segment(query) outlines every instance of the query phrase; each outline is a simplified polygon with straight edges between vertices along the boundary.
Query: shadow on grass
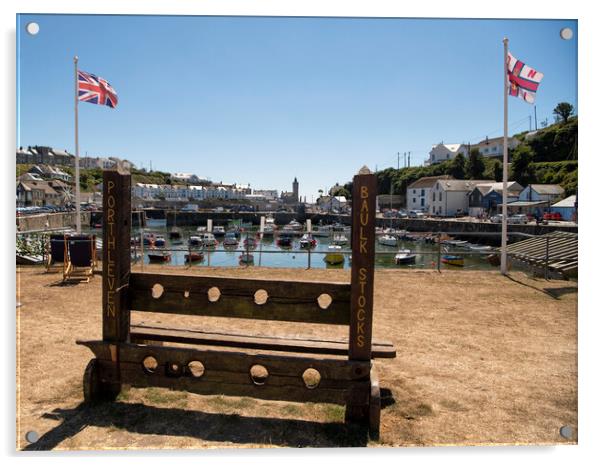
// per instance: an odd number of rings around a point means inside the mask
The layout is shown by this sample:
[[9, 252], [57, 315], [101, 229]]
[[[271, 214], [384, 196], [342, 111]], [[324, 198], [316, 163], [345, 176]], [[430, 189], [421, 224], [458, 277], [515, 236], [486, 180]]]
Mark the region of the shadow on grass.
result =
[[73, 409], [56, 409], [52, 412], [44, 414], [44, 418], [62, 420], [61, 424], [41, 436], [37, 442], [28, 445], [22, 450], [51, 450], [67, 438], [74, 436], [88, 426], [104, 427], [139, 434], [165, 435], [196, 438], [207, 441], [230, 442], [238, 444], [261, 444], [291, 447], [360, 447], [368, 445], [368, 429], [361, 425], [337, 423], [323, 423], [301, 420], [253, 417], [247, 417], [234, 414], [207, 413], [176, 408], [162, 408], [136, 403], [109, 402], [95, 405], [81, 404]]
[[577, 286], [569, 286], [558, 288], [539, 288], [518, 279], [514, 278], [510, 275], [506, 275], [506, 278], [513, 282], [540, 292], [554, 299], [558, 300], [564, 295], [578, 292]]

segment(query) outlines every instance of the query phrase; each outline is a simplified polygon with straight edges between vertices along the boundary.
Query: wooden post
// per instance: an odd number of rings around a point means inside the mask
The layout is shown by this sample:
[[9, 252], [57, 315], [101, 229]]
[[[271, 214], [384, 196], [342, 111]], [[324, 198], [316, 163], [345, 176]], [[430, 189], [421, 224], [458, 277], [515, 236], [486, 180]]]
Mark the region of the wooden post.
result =
[[[352, 244], [351, 291], [349, 349], [349, 359], [370, 362], [371, 356], [374, 276], [375, 254], [375, 219], [377, 180], [376, 175], [371, 173], [367, 167], [363, 167], [353, 179], [352, 218]], [[345, 416], [346, 421], [370, 424], [370, 418], [376, 419], [370, 409], [370, 402], [358, 403], [348, 401], [346, 405]], [[372, 388], [369, 375], [360, 390], [365, 390], [364, 395], [365, 399], [371, 399]]]
[[127, 341], [129, 335], [130, 315], [127, 298], [131, 262], [130, 249], [131, 217], [131, 175], [118, 170], [108, 170], [103, 172], [103, 263], [102, 300], [103, 322], [103, 341], [118, 343]]
[[365, 166], [353, 179], [352, 216], [352, 249], [350, 334], [349, 339], [349, 360], [371, 361], [372, 324], [374, 279], [375, 249], [375, 217], [377, 180], [376, 175], [371, 173]]

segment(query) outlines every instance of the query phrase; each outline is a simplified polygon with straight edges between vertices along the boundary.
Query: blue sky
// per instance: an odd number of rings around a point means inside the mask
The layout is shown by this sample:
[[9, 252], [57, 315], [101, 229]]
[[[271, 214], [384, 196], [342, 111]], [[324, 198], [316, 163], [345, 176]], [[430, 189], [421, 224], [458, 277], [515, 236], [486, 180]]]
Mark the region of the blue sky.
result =
[[[294, 176], [299, 179], [301, 194], [315, 199], [318, 189], [348, 181], [364, 163], [372, 169], [397, 165], [397, 152], [411, 152], [412, 166], [423, 163], [433, 143], [473, 142], [503, 134], [502, 37], [509, 37], [511, 53], [545, 75], [537, 95], [537, 119], [552, 121], [552, 110], [560, 100], [577, 105], [577, 20], [474, 20], [299, 18], [23, 15], [17, 18], [18, 74], [18, 145], [48, 145], [74, 151], [73, 80], [73, 55], [79, 55], [79, 68], [106, 78], [120, 95], [117, 109], [83, 103], [79, 105], [80, 155], [118, 156], [132, 160], [136, 165], [168, 171], [193, 172], [216, 181], [249, 183], [255, 188], [289, 189]], [[534, 106], [509, 97], [510, 133], [527, 130]], [[30, 37], [23, 29], [30, 20], [40, 23], [40, 34]], [[558, 34], [562, 27], [572, 27], [574, 39], [565, 42]]]

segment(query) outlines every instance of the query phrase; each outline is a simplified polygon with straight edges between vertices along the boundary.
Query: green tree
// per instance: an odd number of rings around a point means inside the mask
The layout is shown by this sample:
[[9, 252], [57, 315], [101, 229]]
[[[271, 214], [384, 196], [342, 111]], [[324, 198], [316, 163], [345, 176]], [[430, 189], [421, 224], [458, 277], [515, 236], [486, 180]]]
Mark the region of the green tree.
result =
[[466, 159], [462, 153], [458, 153], [454, 159], [447, 165], [446, 174], [450, 175], [456, 179], [465, 179], [465, 173]]
[[556, 117], [557, 121], [561, 121], [565, 123], [568, 121], [569, 117], [573, 115], [574, 111], [574, 106], [567, 102], [561, 102], [554, 108], [553, 112]]
[[349, 191], [343, 186], [338, 186], [335, 188], [331, 189], [331, 195], [334, 196], [343, 196], [347, 199], [351, 199], [351, 195]]
[[465, 170], [466, 174], [469, 179], [482, 179], [484, 174], [485, 168], [485, 164], [482, 156], [477, 148], [473, 148], [470, 152], [466, 164]]
[[484, 173], [484, 179], [495, 179], [497, 182], [502, 181], [503, 173], [503, 165], [501, 161], [496, 159], [488, 159], [486, 163], [486, 167]]
[[514, 150], [512, 154], [512, 178], [524, 187], [533, 182], [534, 178], [533, 166], [532, 165], [534, 154], [530, 146], [525, 145], [521, 145]]

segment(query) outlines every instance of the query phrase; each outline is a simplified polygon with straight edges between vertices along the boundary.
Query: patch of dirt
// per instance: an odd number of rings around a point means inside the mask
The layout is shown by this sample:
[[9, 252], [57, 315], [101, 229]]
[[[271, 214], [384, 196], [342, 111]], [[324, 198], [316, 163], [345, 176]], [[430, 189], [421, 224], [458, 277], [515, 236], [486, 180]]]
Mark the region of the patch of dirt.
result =
[[[374, 338], [392, 341], [397, 350], [397, 359], [376, 359], [383, 399], [380, 442], [368, 442], [360, 429], [343, 424], [344, 408], [326, 404], [301, 404], [232, 397], [206, 396], [154, 388], [123, 390], [116, 402], [90, 407], [83, 405], [82, 374], [92, 355], [86, 348], [75, 344], [75, 339], [101, 339], [101, 277], [96, 276], [88, 283], [60, 287], [60, 274], [46, 274], [38, 267], [22, 267], [18, 270], [17, 349], [17, 449], [205, 448], [222, 447], [302, 447], [506, 444], [541, 444], [576, 443], [559, 436], [560, 426], [569, 425], [577, 431], [577, 283], [533, 279], [517, 272], [506, 278], [493, 271], [445, 271], [377, 270], [375, 279]], [[347, 329], [323, 325], [306, 325], [265, 322], [250, 320], [133, 313], [132, 322], [165, 323], [175, 326], [201, 326], [208, 330], [226, 329], [249, 334], [299, 334], [322, 336], [346, 336]], [[315, 270], [252, 268], [204, 268], [193, 273], [221, 276], [349, 282], [349, 270]], [[40, 441], [30, 445], [24, 440], [27, 430], [39, 433]], [[144, 271], [184, 272], [180, 269], [146, 266]]]

